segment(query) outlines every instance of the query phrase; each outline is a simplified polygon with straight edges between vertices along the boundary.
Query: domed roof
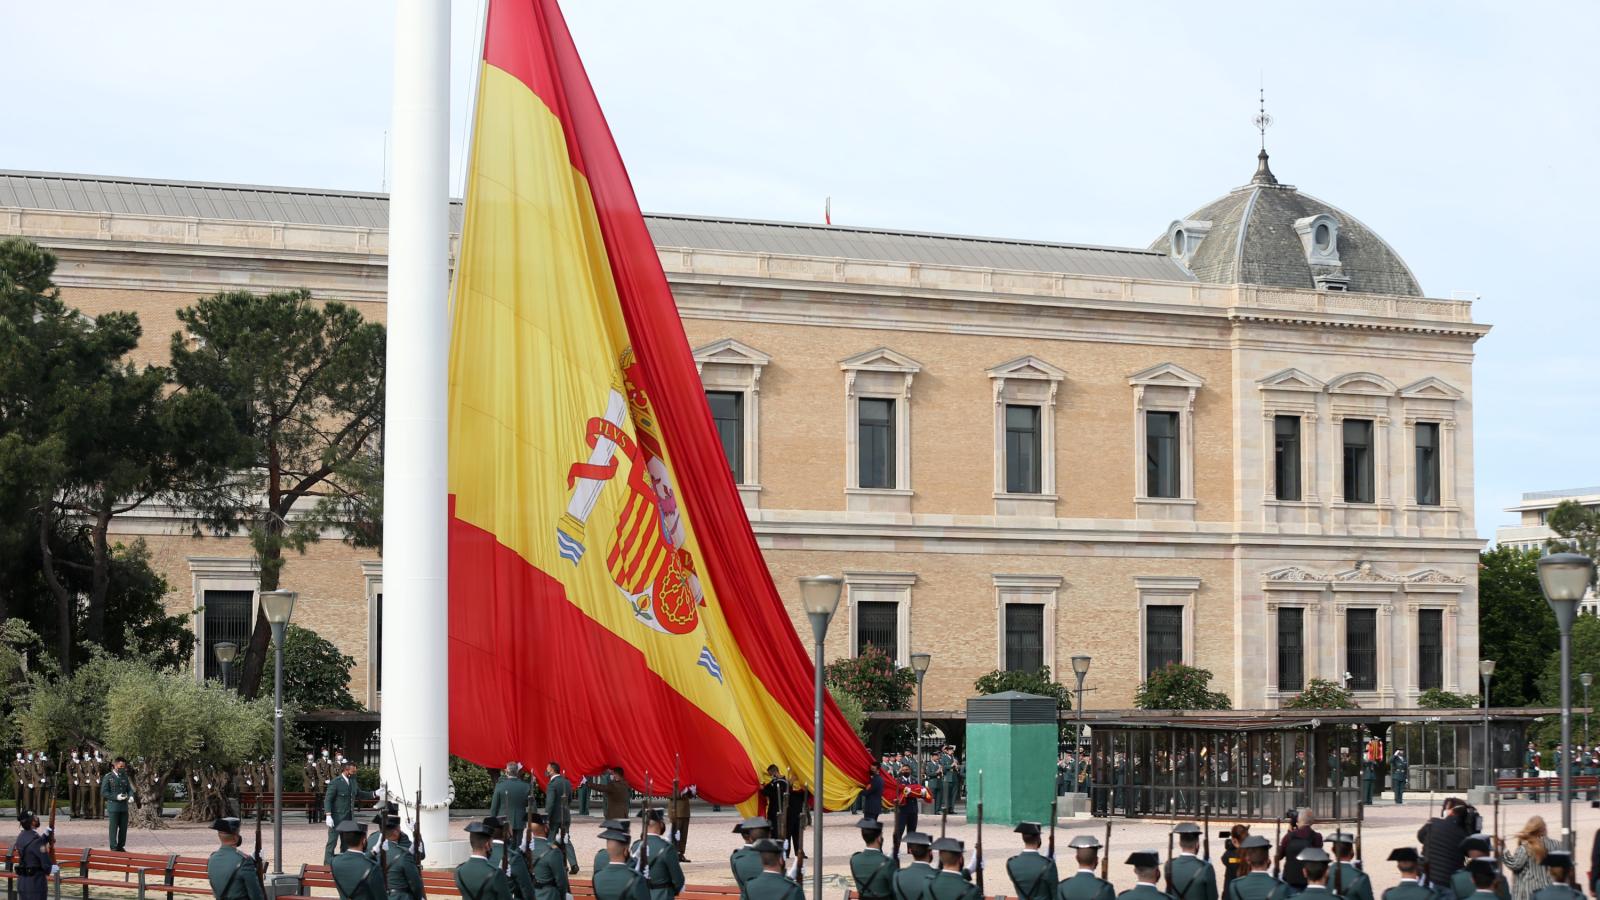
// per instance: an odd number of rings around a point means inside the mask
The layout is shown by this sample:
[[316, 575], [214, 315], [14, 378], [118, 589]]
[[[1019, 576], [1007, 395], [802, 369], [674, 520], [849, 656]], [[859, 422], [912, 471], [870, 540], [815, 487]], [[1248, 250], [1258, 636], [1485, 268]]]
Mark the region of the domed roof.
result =
[[1151, 249], [1163, 250], [1185, 264], [1201, 282], [1225, 284], [1241, 283], [1304, 289], [1323, 289], [1422, 297], [1420, 285], [1407, 265], [1383, 239], [1350, 214], [1279, 182], [1270, 170], [1264, 149], [1258, 156], [1258, 170], [1250, 182], [1170, 225], [1165, 235], [1151, 244]]

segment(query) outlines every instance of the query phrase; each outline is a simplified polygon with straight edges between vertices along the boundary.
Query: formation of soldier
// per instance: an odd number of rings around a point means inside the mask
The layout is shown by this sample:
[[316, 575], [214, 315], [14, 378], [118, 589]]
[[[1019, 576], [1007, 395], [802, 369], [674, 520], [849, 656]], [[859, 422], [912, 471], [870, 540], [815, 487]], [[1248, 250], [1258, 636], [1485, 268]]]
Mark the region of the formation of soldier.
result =
[[14, 791], [19, 807], [35, 810], [47, 809], [56, 786], [56, 765], [44, 751], [19, 752], [11, 764], [11, 772]]

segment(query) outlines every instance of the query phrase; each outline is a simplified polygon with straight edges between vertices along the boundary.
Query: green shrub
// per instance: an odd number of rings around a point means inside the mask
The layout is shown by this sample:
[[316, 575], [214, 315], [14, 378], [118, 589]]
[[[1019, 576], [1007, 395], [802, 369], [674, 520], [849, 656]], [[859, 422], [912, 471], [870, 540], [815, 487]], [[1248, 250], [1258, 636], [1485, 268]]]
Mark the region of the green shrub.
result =
[[452, 755], [449, 765], [449, 776], [455, 788], [455, 798], [451, 806], [457, 810], [473, 809], [487, 809], [491, 802], [493, 783], [487, 769]]

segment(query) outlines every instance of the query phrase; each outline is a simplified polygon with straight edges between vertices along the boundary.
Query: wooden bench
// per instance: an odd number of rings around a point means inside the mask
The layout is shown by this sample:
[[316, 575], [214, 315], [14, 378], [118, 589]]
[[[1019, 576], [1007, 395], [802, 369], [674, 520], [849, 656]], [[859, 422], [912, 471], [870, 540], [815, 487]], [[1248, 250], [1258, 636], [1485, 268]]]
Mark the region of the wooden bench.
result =
[[[299, 875], [302, 887], [299, 897], [284, 897], [280, 900], [314, 900], [338, 893], [328, 866], [303, 865]], [[452, 870], [424, 869], [421, 874], [424, 891], [430, 897], [443, 896], [460, 897]], [[676, 900], [727, 900], [740, 894], [737, 885], [686, 885]], [[591, 898], [595, 896], [591, 880], [573, 878], [569, 883], [573, 898]]]
[[[1533, 794], [1560, 793], [1560, 779], [1556, 777], [1529, 777], [1497, 778], [1495, 784], [1496, 791], [1500, 793], [1520, 794], [1524, 793]], [[1571, 789], [1575, 792], [1593, 791], [1600, 788], [1600, 776], [1584, 775], [1576, 775], [1571, 777]]]
[[[285, 791], [282, 795], [283, 808], [287, 811], [301, 811], [308, 815], [312, 822], [321, 804], [322, 797], [314, 792], [302, 791]], [[265, 818], [270, 818], [273, 808], [273, 794], [269, 791], [241, 791], [239, 797], [241, 819], [253, 819], [258, 802]]]

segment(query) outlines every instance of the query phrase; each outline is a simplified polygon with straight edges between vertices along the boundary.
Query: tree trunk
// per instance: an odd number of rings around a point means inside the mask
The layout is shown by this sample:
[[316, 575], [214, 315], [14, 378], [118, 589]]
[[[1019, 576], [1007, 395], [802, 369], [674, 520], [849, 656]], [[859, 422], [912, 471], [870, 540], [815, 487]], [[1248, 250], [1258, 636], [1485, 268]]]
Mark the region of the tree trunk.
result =
[[[266, 522], [251, 536], [258, 563], [259, 591], [278, 590], [282, 564], [282, 541], [283, 519], [276, 512], [268, 511]], [[258, 603], [258, 611], [242, 665], [239, 692], [246, 699], [254, 699], [259, 695], [271, 637], [271, 627]]]
[[56, 572], [50, 545], [50, 539], [53, 529], [53, 503], [48, 500], [40, 506], [39, 521], [39, 542], [43, 571], [48, 588], [55, 599], [57, 608], [58, 648], [59, 663], [63, 677], [70, 677], [72, 673], [72, 649], [73, 599]]
[[142, 761], [130, 767], [137, 801], [130, 811], [129, 823], [131, 827], [154, 830], [167, 827], [161, 815], [163, 794], [171, 769], [157, 766], [147, 761]]
[[108, 532], [112, 519], [112, 512], [107, 506], [97, 511], [91, 535], [92, 557], [92, 581], [88, 601], [85, 640], [104, 646], [106, 600], [109, 589], [110, 566]]

